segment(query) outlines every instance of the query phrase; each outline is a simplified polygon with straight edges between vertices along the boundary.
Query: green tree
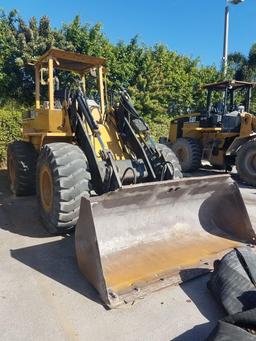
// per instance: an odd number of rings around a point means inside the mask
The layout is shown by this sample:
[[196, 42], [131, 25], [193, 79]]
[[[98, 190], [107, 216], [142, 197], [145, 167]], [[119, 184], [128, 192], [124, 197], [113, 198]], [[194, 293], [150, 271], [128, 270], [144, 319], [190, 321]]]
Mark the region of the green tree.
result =
[[[202, 67], [199, 60], [180, 55], [170, 50], [164, 45], [158, 44], [153, 47], [148, 47], [140, 43], [137, 35], [129, 43], [121, 42], [112, 44], [102, 31], [101, 24], [92, 25], [81, 23], [80, 17], [76, 16], [70, 24], [65, 24], [59, 29], [52, 29], [49, 18], [44, 16], [37, 21], [33, 16], [27, 24], [13, 9], [8, 15], [1, 11], [0, 18], [0, 82], [1, 100], [14, 99], [19, 102], [29, 104], [33, 103], [34, 93], [34, 72], [29, 62], [36, 59], [50, 48], [55, 47], [86, 54], [105, 57], [108, 74], [108, 88], [123, 86], [127, 88], [135, 103], [136, 108], [151, 122], [157, 122], [165, 120], [187, 110], [188, 108], [199, 109], [205, 104], [205, 96], [201, 90], [201, 84], [211, 82], [219, 79], [222, 75], [213, 67]], [[91, 80], [88, 76], [88, 86]], [[249, 57], [252, 62], [253, 57]], [[238, 66], [234, 65], [234, 70]]]
[[256, 43], [251, 46], [248, 56], [243, 55], [242, 53], [238, 52], [233, 53], [228, 56], [228, 67], [229, 75], [235, 79], [237, 80], [248, 81], [255, 81], [256, 79]]

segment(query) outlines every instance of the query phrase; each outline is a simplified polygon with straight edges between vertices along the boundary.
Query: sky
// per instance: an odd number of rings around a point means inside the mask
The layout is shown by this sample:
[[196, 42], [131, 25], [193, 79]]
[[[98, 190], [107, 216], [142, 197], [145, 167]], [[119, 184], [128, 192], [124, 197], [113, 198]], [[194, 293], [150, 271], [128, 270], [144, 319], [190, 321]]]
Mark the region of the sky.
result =
[[[82, 23], [96, 24], [98, 22], [102, 23], [104, 32], [111, 42], [115, 43], [121, 40], [128, 42], [137, 34], [141, 42], [151, 46], [157, 43], [163, 43], [170, 49], [182, 54], [195, 58], [199, 57], [203, 65], [210, 65], [215, 64], [218, 68], [221, 62], [223, 47], [224, 13], [226, 0], [160, 0], [156, 1], [148, 0], [129, 0], [125, 1], [119, 0], [33, 0], [0, 0], [0, 7], [7, 12], [12, 9], [17, 9], [20, 15], [27, 20], [32, 16], [39, 17], [46, 14], [50, 19], [52, 27], [59, 27], [64, 23], [70, 23], [76, 15], [80, 15]], [[247, 55], [251, 46], [256, 40], [256, 0], [246, 0], [238, 5], [230, 5], [230, 19], [229, 52], [239, 51]]]

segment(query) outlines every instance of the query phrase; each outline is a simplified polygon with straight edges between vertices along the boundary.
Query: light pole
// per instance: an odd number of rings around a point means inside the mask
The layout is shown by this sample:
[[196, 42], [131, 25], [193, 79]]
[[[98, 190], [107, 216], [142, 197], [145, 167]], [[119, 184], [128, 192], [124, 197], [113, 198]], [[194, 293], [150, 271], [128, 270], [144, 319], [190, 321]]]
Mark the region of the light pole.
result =
[[240, 3], [245, 1], [243, 0], [226, 0], [225, 15], [224, 32], [224, 36], [223, 55], [223, 70], [224, 76], [225, 78], [227, 73], [228, 57], [228, 44], [229, 26], [229, 4], [231, 3], [235, 5], [239, 4]]

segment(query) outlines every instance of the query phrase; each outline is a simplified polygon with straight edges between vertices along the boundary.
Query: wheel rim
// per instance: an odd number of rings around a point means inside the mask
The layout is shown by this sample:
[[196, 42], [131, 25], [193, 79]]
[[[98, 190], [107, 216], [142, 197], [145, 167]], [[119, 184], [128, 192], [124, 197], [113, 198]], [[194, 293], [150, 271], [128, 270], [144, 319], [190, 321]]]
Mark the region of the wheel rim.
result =
[[16, 176], [15, 169], [14, 161], [12, 156], [11, 155], [8, 159], [8, 171], [10, 182], [10, 186], [12, 191], [14, 191], [15, 183]]
[[51, 172], [48, 166], [45, 165], [41, 167], [40, 174], [40, 196], [42, 205], [45, 211], [48, 212], [51, 210], [53, 202], [53, 184], [52, 179]]

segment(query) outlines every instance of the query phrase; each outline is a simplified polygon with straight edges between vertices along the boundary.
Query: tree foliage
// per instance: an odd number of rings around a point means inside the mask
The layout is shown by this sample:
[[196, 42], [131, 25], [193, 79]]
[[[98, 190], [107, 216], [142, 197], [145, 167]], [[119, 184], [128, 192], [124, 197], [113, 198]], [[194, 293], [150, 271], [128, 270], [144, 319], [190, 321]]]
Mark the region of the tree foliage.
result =
[[[229, 78], [231, 78], [242, 81], [255, 82], [256, 82], [256, 43], [254, 43], [250, 48], [248, 56], [246, 56], [240, 52], [236, 52], [229, 55], [228, 60], [228, 70]], [[256, 112], [256, 89], [253, 89], [253, 94], [252, 99], [251, 110], [252, 112]]]
[[151, 48], [139, 43], [137, 35], [128, 44], [121, 41], [115, 45], [110, 42], [102, 31], [101, 24], [92, 25], [82, 24], [78, 15], [70, 24], [65, 24], [59, 29], [52, 29], [49, 18], [44, 16], [38, 22], [34, 16], [27, 23], [13, 10], [7, 14], [0, 12], [0, 88], [1, 100], [14, 99], [21, 103], [33, 104], [34, 81], [33, 68], [27, 64], [38, 57], [51, 47], [55, 47], [86, 54], [105, 57], [107, 61], [108, 77], [108, 87], [122, 85], [128, 89], [137, 107], [143, 115], [153, 120], [166, 115], [175, 115], [189, 108], [198, 109], [204, 105], [205, 97], [200, 88], [203, 83], [218, 80], [221, 76], [215, 67], [201, 67], [199, 60], [183, 56], [169, 50], [163, 45], [157, 45]]
[[255, 81], [256, 79], [256, 43], [251, 46], [248, 56], [246, 56], [239, 52], [235, 52], [229, 55], [228, 58], [228, 64], [229, 70], [228, 70], [231, 77], [238, 80], [245, 81]]
[[4, 106], [0, 108], [0, 168], [6, 159], [6, 154], [7, 144], [17, 139], [21, 138], [21, 129], [20, 129], [22, 118], [22, 113], [25, 108], [19, 105], [15, 102], [10, 102]]
[[[0, 138], [3, 147], [0, 151], [0, 162], [5, 156], [5, 145], [11, 139], [19, 137], [19, 125], [21, 121], [21, 106], [32, 106], [34, 102], [34, 68], [28, 64], [40, 56], [52, 47], [68, 50], [90, 55], [105, 57], [107, 61], [107, 73], [108, 89], [120, 86], [127, 88], [134, 102], [135, 106], [145, 118], [151, 128], [152, 133], [156, 138], [167, 135], [170, 117], [175, 116], [189, 109], [198, 110], [205, 106], [205, 95], [200, 88], [202, 84], [216, 81], [221, 79], [221, 73], [214, 67], [202, 67], [199, 60], [177, 54], [160, 43], [150, 48], [141, 43], [136, 35], [127, 43], [121, 41], [116, 44], [112, 44], [103, 32], [101, 24], [91, 25], [81, 23], [80, 17], [76, 16], [70, 24], [65, 24], [59, 29], [52, 28], [48, 17], [44, 16], [37, 20], [34, 16], [26, 23], [15, 9], [8, 13], [0, 12], [0, 103], [2, 107], [0, 114], [3, 129], [0, 133]], [[11, 126], [13, 132], [6, 136], [4, 131], [10, 131], [6, 128]], [[13, 104], [3, 107], [3, 103], [9, 103]], [[13, 118], [8, 119], [8, 111]], [[15, 102], [18, 109], [14, 110]]]

